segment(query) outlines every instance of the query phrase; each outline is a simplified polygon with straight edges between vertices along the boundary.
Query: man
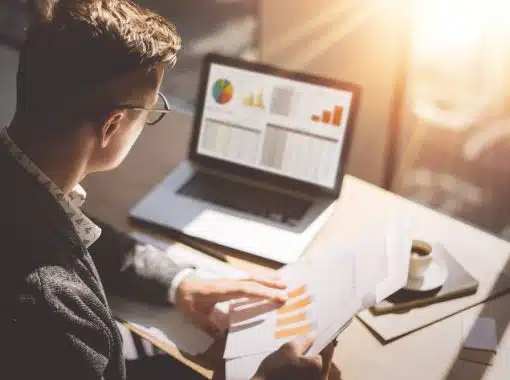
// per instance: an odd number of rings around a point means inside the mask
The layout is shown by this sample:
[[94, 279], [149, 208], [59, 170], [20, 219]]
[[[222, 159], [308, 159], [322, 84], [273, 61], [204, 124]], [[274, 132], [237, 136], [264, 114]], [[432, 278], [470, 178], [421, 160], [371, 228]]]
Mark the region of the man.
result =
[[[36, 16], [27, 32], [27, 39], [20, 56], [16, 113], [10, 126], [0, 134], [0, 171], [2, 178], [0, 225], [1, 249], [4, 264], [0, 270], [0, 327], [2, 371], [10, 379], [95, 379], [114, 380], [126, 378], [120, 336], [108, 305], [103, 288], [142, 297], [153, 302], [175, 304], [195, 323], [213, 334], [219, 329], [211, 319], [212, 309], [217, 302], [242, 297], [266, 298], [276, 302], [285, 302], [284, 285], [275, 279], [207, 280], [197, 277], [192, 268], [180, 268], [153, 248], [139, 245], [108, 227], [101, 228], [80, 211], [85, 192], [77, 185], [90, 173], [112, 169], [122, 162], [147, 122], [161, 115], [155, 107], [165, 67], [174, 64], [181, 42], [173, 25], [163, 18], [126, 0], [62, 0], [57, 2], [39, 1]], [[287, 344], [262, 364], [255, 379], [320, 379], [327, 373], [332, 350], [324, 357], [304, 358], [303, 353], [312, 342]], [[162, 373], [167, 378], [189, 378], [180, 373]]]

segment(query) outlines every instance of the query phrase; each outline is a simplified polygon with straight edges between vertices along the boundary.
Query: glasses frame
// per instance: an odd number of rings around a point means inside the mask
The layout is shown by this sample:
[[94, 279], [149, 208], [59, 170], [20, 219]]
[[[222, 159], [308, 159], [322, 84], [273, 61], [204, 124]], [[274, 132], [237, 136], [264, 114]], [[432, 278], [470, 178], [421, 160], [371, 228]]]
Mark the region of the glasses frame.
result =
[[160, 113], [160, 116], [153, 122], [146, 122], [147, 125], [151, 125], [152, 126], [158, 124], [166, 115], [172, 111], [170, 108], [169, 102], [162, 92], [158, 91], [158, 97], [162, 99], [164, 104], [165, 109], [158, 109], [141, 107], [128, 104], [125, 104], [117, 105], [116, 108], [121, 108], [142, 111], [144, 111]]

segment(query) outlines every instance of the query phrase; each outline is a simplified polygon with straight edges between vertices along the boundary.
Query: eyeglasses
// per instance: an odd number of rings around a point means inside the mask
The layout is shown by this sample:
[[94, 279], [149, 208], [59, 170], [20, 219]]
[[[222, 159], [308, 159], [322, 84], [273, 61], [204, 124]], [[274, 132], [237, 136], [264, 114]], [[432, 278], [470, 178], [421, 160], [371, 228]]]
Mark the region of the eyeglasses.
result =
[[127, 104], [122, 104], [115, 107], [118, 108], [122, 108], [135, 110], [142, 111], [148, 111], [148, 118], [146, 124], [150, 125], [154, 125], [160, 122], [165, 116], [167, 113], [171, 112], [168, 100], [166, 98], [161, 92], [158, 92], [158, 100], [156, 104], [153, 108], [147, 108], [135, 106]]

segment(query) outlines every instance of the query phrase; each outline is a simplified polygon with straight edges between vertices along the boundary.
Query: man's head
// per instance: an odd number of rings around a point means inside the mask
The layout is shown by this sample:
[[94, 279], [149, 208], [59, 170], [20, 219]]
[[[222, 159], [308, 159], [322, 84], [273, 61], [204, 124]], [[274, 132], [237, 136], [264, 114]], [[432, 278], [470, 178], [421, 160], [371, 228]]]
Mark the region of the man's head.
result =
[[27, 39], [20, 55], [17, 90], [17, 107], [13, 125], [25, 135], [40, 140], [79, 136], [90, 155], [88, 172], [109, 169], [118, 165], [124, 158], [140, 133], [147, 117], [148, 112], [117, 107], [126, 104], [142, 108], [151, 108], [156, 101], [163, 76], [165, 66], [174, 64], [181, 43], [174, 26], [162, 17], [127, 0], [40, 0], [33, 20], [27, 32]]

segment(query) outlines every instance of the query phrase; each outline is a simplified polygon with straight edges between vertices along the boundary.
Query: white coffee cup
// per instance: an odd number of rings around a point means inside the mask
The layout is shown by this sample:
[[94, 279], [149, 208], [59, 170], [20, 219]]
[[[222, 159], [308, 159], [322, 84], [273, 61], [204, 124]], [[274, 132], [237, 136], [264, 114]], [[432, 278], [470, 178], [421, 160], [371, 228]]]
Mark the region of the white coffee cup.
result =
[[433, 258], [431, 254], [432, 248], [427, 243], [419, 241], [414, 241], [412, 251], [410, 256], [409, 277], [417, 279], [422, 278], [427, 270], [433, 262]]

